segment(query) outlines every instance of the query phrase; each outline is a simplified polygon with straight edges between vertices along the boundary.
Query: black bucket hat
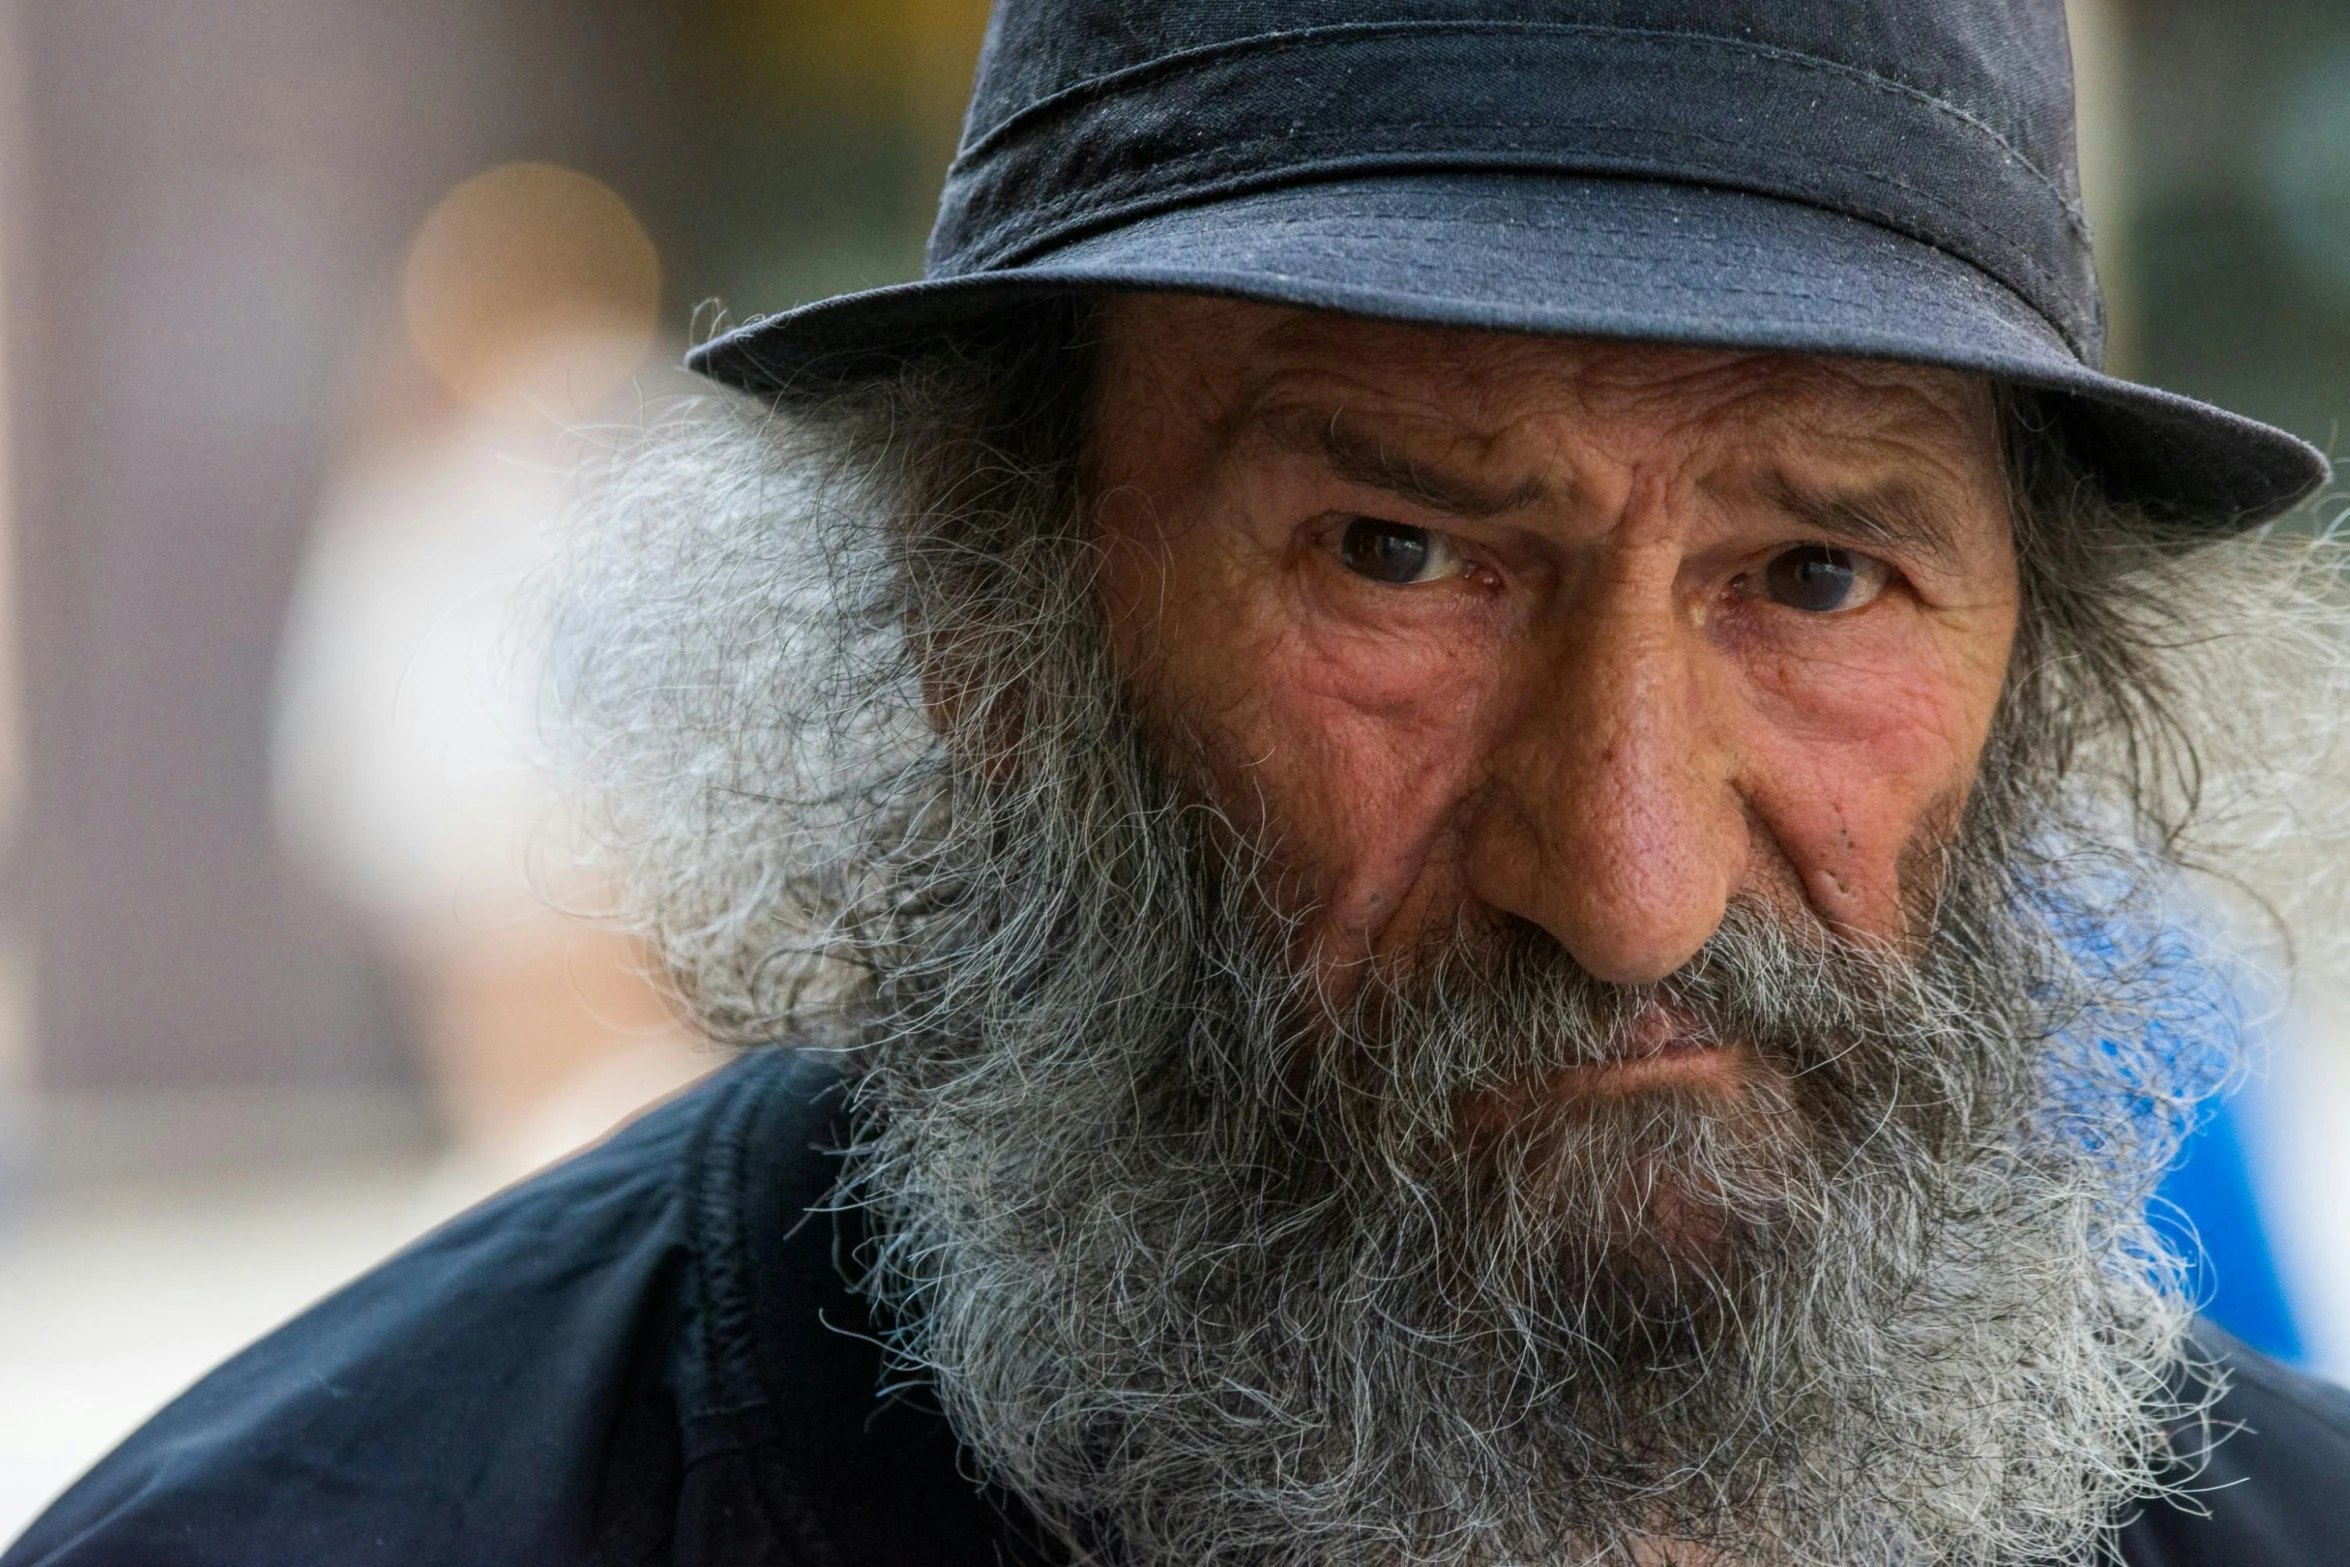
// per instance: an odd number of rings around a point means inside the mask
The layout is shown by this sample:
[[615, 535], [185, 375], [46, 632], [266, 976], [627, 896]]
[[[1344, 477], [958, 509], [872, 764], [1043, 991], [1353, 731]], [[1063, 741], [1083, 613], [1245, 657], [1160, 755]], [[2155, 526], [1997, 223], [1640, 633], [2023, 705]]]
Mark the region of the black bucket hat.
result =
[[2294, 436], [2202, 403], [2103, 375], [2103, 310], [2079, 198], [2070, 56], [2062, 0], [999, 0], [922, 281], [834, 298], [748, 324], [696, 350], [689, 362], [717, 380], [781, 400], [823, 394], [1042, 297], [1127, 289], [1196, 291], [1440, 325], [1912, 361], [1972, 371], [2048, 392], [2065, 436], [2117, 494], [2206, 529], [2242, 526], [2277, 514], [2325, 481], [2326, 459]]

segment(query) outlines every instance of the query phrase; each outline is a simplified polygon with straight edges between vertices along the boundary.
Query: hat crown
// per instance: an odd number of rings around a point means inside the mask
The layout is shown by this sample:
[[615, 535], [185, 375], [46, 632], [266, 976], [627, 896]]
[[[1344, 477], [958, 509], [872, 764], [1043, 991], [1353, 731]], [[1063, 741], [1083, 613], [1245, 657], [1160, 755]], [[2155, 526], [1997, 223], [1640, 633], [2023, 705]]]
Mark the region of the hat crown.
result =
[[960, 153], [949, 173], [924, 280], [809, 305], [744, 327], [696, 352], [694, 363], [741, 388], [796, 401], [887, 372], [939, 344], [1051, 343], [1072, 298], [1117, 289], [1185, 290], [1459, 328], [1899, 360], [1947, 367], [2047, 393], [2051, 432], [2087, 458], [2114, 495], [2197, 529], [2228, 529], [2272, 516], [2323, 482], [2323, 456], [2286, 433], [2102, 372], [2102, 307], [2079, 197], [2065, 0], [997, 0]]
[[1586, 27], [1710, 36], [1832, 61], [1923, 92], [1972, 115], [2051, 174], [2073, 163], [2073, 86], [2063, 0], [1382, 0], [998, 0], [976, 79], [966, 137], [982, 136], [1023, 108], [1071, 87], [1187, 51], [1317, 29], [1385, 25]]
[[1789, 197], [1845, 212], [1951, 251], [2025, 298], [2085, 361], [2100, 357], [2102, 314], [2079, 205], [2071, 63], [2061, 0], [1144, 0], [998, 0], [931, 252], [931, 275], [953, 277], [1030, 260], [1091, 229], [1162, 209], [1284, 183], [1431, 166], [1660, 178]]

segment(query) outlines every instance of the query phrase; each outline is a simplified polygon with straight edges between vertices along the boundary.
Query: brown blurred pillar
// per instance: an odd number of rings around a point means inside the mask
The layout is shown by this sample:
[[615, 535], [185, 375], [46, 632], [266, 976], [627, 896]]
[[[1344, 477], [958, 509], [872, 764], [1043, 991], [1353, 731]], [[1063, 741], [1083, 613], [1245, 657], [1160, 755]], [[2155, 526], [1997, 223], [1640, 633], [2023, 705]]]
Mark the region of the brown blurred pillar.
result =
[[[405, 237], [440, 192], [473, 170], [509, 157], [572, 162], [629, 191], [652, 182], [663, 152], [657, 0], [75, 0], [15, 7], [13, 177], [5, 208], [28, 779], [17, 889], [33, 931], [37, 1075], [61, 1117], [53, 1154], [100, 1167], [161, 1135], [304, 1152], [391, 1132], [409, 1073], [402, 1029], [352, 928], [282, 865], [267, 807], [269, 694], [281, 615], [334, 443], [351, 354], [387, 317]], [[231, 1108], [205, 1125], [185, 1108], [207, 1097]], [[150, 1151], [146, 1163], [207, 1156], [193, 1147]]]

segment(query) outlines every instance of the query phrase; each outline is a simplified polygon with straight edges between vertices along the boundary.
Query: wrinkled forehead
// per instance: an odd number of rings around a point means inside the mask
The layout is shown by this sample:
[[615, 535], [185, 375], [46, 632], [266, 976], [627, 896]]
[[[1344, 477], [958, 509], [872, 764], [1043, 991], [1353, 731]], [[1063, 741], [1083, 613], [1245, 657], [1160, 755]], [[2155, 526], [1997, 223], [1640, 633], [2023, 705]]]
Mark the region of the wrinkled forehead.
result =
[[1139, 294], [1114, 299], [1105, 306], [1097, 413], [1109, 437], [1194, 442], [1221, 452], [1319, 420], [1365, 425], [1400, 438], [1497, 448], [1601, 433], [1632, 447], [1721, 445], [1752, 453], [1808, 451], [1938, 470], [1949, 483], [1971, 489], [1986, 483], [1998, 467], [1999, 431], [1991, 385], [1981, 377], [1943, 369], [1850, 358], [1737, 351], [1460, 329], [1177, 294]]

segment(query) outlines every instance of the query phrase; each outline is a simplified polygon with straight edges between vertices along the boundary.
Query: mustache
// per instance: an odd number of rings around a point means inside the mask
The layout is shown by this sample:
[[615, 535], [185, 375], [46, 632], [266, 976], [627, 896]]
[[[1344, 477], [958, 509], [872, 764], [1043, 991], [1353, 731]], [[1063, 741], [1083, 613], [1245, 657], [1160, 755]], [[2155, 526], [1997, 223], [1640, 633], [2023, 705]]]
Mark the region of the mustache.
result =
[[1299, 1031], [1302, 1056], [1339, 1079], [1349, 1098], [1416, 1110], [1431, 1120], [1464, 1099], [1507, 1097], [1528, 1087], [1683, 1049], [1718, 1051], [1785, 1085], [1818, 1114], [1862, 1100], [1914, 1124], [1939, 1116], [1973, 1121], [2013, 1104], [2030, 1086], [2019, 1073], [1999, 1071], [1980, 1021], [1996, 1003], [1966, 961], [1951, 962], [1930, 937], [1918, 954], [1840, 934], [1758, 895], [1733, 899], [1715, 933], [1682, 969], [1654, 983], [1621, 986], [1595, 979], [1547, 930], [1514, 916], [1460, 926], [1435, 943], [1363, 964], [1341, 1001], [1325, 986], [1309, 986], [1319, 1015]]

